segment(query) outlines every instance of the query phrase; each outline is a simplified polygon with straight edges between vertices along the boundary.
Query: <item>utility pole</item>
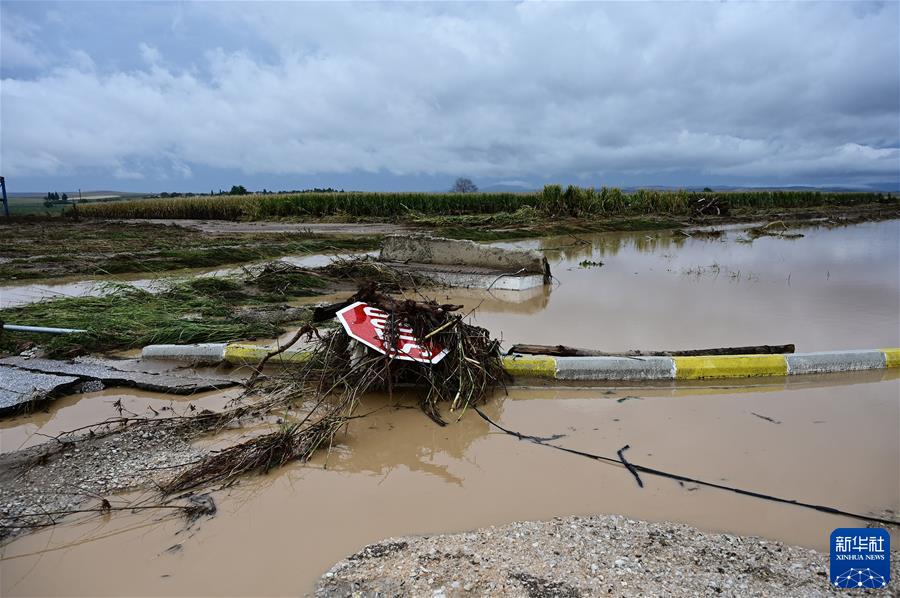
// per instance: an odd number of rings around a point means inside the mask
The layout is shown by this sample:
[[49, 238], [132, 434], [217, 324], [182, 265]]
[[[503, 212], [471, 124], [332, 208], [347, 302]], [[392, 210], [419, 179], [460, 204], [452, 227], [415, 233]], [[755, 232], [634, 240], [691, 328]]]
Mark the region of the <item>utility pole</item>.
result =
[[2, 189], [2, 199], [5, 217], [9, 218], [10, 214], [6, 188], [5, 181], [5, 177], [0, 176], [0, 189]]

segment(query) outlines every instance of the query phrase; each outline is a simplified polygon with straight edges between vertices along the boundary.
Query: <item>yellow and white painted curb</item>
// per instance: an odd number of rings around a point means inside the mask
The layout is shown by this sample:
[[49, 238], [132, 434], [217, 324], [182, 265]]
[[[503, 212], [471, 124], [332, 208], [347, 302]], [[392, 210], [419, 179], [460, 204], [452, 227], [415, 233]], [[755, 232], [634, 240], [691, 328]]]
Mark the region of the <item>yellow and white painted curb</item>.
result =
[[783, 376], [883, 369], [900, 367], [900, 348], [786, 354], [682, 357], [584, 357], [510, 356], [504, 358], [504, 366], [513, 376], [562, 380], [686, 380]]
[[[277, 350], [277, 347], [267, 347], [256, 345], [234, 343], [230, 343], [225, 346], [223, 353], [223, 360], [229, 363], [238, 364], [257, 364], [273, 351]], [[308, 359], [309, 353], [305, 351], [293, 349], [288, 349], [269, 358], [269, 363], [275, 364], [282, 363], [302, 363]]]
[[[184, 345], [152, 345], [145, 347], [142, 351], [142, 358], [194, 362], [218, 363], [223, 361], [233, 364], [256, 364], [279, 347], [240, 343], [203, 343]], [[289, 349], [271, 357], [269, 362], [273, 364], [284, 363], [299, 363], [305, 361], [310, 353], [295, 349]]]
[[[860, 350], [786, 354], [685, 357], [563, 357], [524, 355], [512, 355], [503, 357], [504, 370], [515, 378], [531, 378], [576, 381], [626, 381], [681, 380], [766, 377], [785, 376], [894, 368], [900, 368], [900, 347], [874, 350]], [[153, 345], [143, 348], [142, 357], [185, 361], [223, 361], [234, 364], [256, 364], [278, 347], [238, 343], [209, 343], [194, 345]], [[309, 354], [303, 350], [289, 349], [272, 357], [269, 364], [305, 362]]]

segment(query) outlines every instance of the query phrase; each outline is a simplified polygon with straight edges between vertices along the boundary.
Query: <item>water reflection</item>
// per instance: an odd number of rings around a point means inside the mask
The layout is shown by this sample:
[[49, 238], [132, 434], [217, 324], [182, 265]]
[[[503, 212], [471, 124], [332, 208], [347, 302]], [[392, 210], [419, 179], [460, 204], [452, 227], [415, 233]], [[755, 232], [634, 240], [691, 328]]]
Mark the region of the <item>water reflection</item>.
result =
[[[351, 424], [330, 454], [319, 454], [309, 463], [326, 467], [331, 470], [353, 473], [363, 473], [385, 477], [393, 471], [400, 468], [433, 476], [453, 485], [462, 486], [464, 479], [454, 471], [459, 469], [460, 461], [475, 465], [469, 456], [471, 445], [486, 436], [490, 430], [488, 424], [471, 411], [460, 420], [461, 412], [443, 414], [447, 425], [442, 427], [435, 425], [416, 405], [416, 397], [411, 393], [395, 394], [393, 398], [380, 394], [367, 395], [360, 406], [360, 412], [376, 411], [364, 419]], [[494, 400], [485, 407], [485, 412], [492, 418], [502, 416], [503, 400]]]
[[[798, 352], [900, 346], [900, 221], [894, 220], [836, 228], [814, 227], [796, 229], [805, 236], [797, 240], [761, 236], [751, 244], [735, 242], [744, 232], [731, 226], [719, 237], [686, 236], [667, 231], [566, 236], [510, 243], [506, 246], [544, 250], [557, 281], [539, 318], [497, 305], [478, 310], [476, 321], [511, 342], [572, 345], [608, 350], [693, 348], [738, 345], [796, 343]], [[478, 304], [478, 299], [448, 292], [470, 308]], [[579, 268], [583, 259], [603, 263], [603, 267]]]

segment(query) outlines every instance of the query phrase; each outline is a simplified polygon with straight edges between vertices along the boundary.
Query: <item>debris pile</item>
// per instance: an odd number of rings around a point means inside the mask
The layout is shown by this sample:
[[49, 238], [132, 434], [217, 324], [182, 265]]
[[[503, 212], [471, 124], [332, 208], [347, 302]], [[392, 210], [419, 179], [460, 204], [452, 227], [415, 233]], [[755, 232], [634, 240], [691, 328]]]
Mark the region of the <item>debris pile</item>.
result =
[[276, 432], [257, 437], [249, 441], [229, 447], [206, 457], [198, 464], [184, 471], [161, 487], [164, 493], [171, 494], [219, 482], [229, 482], [245, 472], [256, 471], [265, 473], [292, 460], [307, 461], [322, 444], [330, 442], [334, 435], [345, 422], [343, 417], [323, 417], [308, 426], [298, 423], [284, 425]]
[[[486, 329], [466, 323], [461, 315], [456, 313], [462, 306], [442, 304], [432, 301], [398, 300], [382, 293], [370, 284], [342, 304], [331, 306], [335, 313], [360, 302], [374, 309], [370, 313], [383, 313], [387, 317], [374, 319], [375, 326], [380, 326], [380, 347], [375, 351], [347, 333], [346, 327], [333, 331], [319, 341], [301, 375], [309, 383], [314, 383], [331, 392], [341, 389], [353, 403], [368, 390], [391, 390], [398, 385], [420, 385], [425, 389], [420, 404], [424, 412], [439, 424], [445, 424], [438, 411], [439, 403], [447, 403], [451, 411], [482, 403], [489, 394], [504, 381], [505, 373], [502, 365], [499, 341], [491, 338]], [[412, 359], [413, 351], [417, 345], [427, 345], [430, 358]]]
[[375, 283], [387, 292], [396, 292], [406, 289], [413, 289], [431, 286], [434, 282], [429, 278], [410, 271], [399, 270], [382, 263], [370, 256], [360, 257], [334, 257], [330, 263], [320, 269], [322, 273], [337, 281], [343, 281], [352, 283], [358, 287], [367, 284]]
[[[441, 426], [446, 424], [441, 414], [443, 404], [452, 412], [479, 405], [505, 380], [499, 341], [491, 338], [488, 330], [465, 323], [457, 305], [440, 305], [431, 300], [396, 299], [379, 291], [375, 284], [362, 288], [347, 300], [319, 311], [319, 320], [331, 315], [339, 318], [350, 309], [360, 309], [356, 324], [372, 323], [370, 330], [379, 332], [365, 342], [354, 337], [345, 325], [322, 335], [312, 325], [301, 329], [292, 341], [277, 350], [282, 351], [304, 338], [310, 343], [310, 356], [300, 369], [269, 378], [253, 378], [251, 386], [257, 385], [256, 394], [268, 395], [265, 407], [257, 405], [252, 410], [255, 414], [280, 410], [282, 423], [276, 431], [252, 438], [206, 457], [161, 486], [164, 493], [170, 494], [216, 483], [227, 483], [246, 473], [256, 471], [264, 473], [291, 460], [307, 460], [320, 448], [329, 447], [337, 433], [354, 418], [362, 396], [371, 391], [393, 392], [394, 387], [421, 387], [420, 407], [425, 414]], [[219, 424], [246, 416], [251, 408], [209, 416]]]

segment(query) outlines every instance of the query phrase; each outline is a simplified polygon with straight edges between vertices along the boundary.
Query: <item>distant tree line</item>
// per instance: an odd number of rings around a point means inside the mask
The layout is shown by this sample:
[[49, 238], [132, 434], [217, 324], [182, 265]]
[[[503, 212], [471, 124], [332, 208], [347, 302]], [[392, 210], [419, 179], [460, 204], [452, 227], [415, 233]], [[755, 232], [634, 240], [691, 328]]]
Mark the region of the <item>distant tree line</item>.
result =
[[[247, 190], [245, 186], [241, 185], [233, 185], [230, 190], [225, 190], [221, 189], [217, 192], [211, 189], [209, 193], [177, 192], [162, 192], [155, 196], [161, 198], [173, 198], [205, 196], [216, 196], [245, 195], [253, 193]], [[256, 193], [265, 195], [278, 194], [324, 193], [345, 193], [344, 189], [326, 188], [320, 188], [316, 187], [311, 189], [293, 190], [285, 190], [275, 191], [264, 188]]]
[[43, 202], [45, 207], [51, 207], [55, 205], [66, 204], [70, 203], [69, 200], [68, 195], [65, 193], [60, 194], [59, 192], [48, 192]]
[[345, 189], [337, 189], [330, 187], [326, 188], [322, 188], [314, 187], [316, 188], [286, 190], [272, 191], [265, 188], [258, 192], [260, 194], [292, 194], [315, 193], [344, 193]]

